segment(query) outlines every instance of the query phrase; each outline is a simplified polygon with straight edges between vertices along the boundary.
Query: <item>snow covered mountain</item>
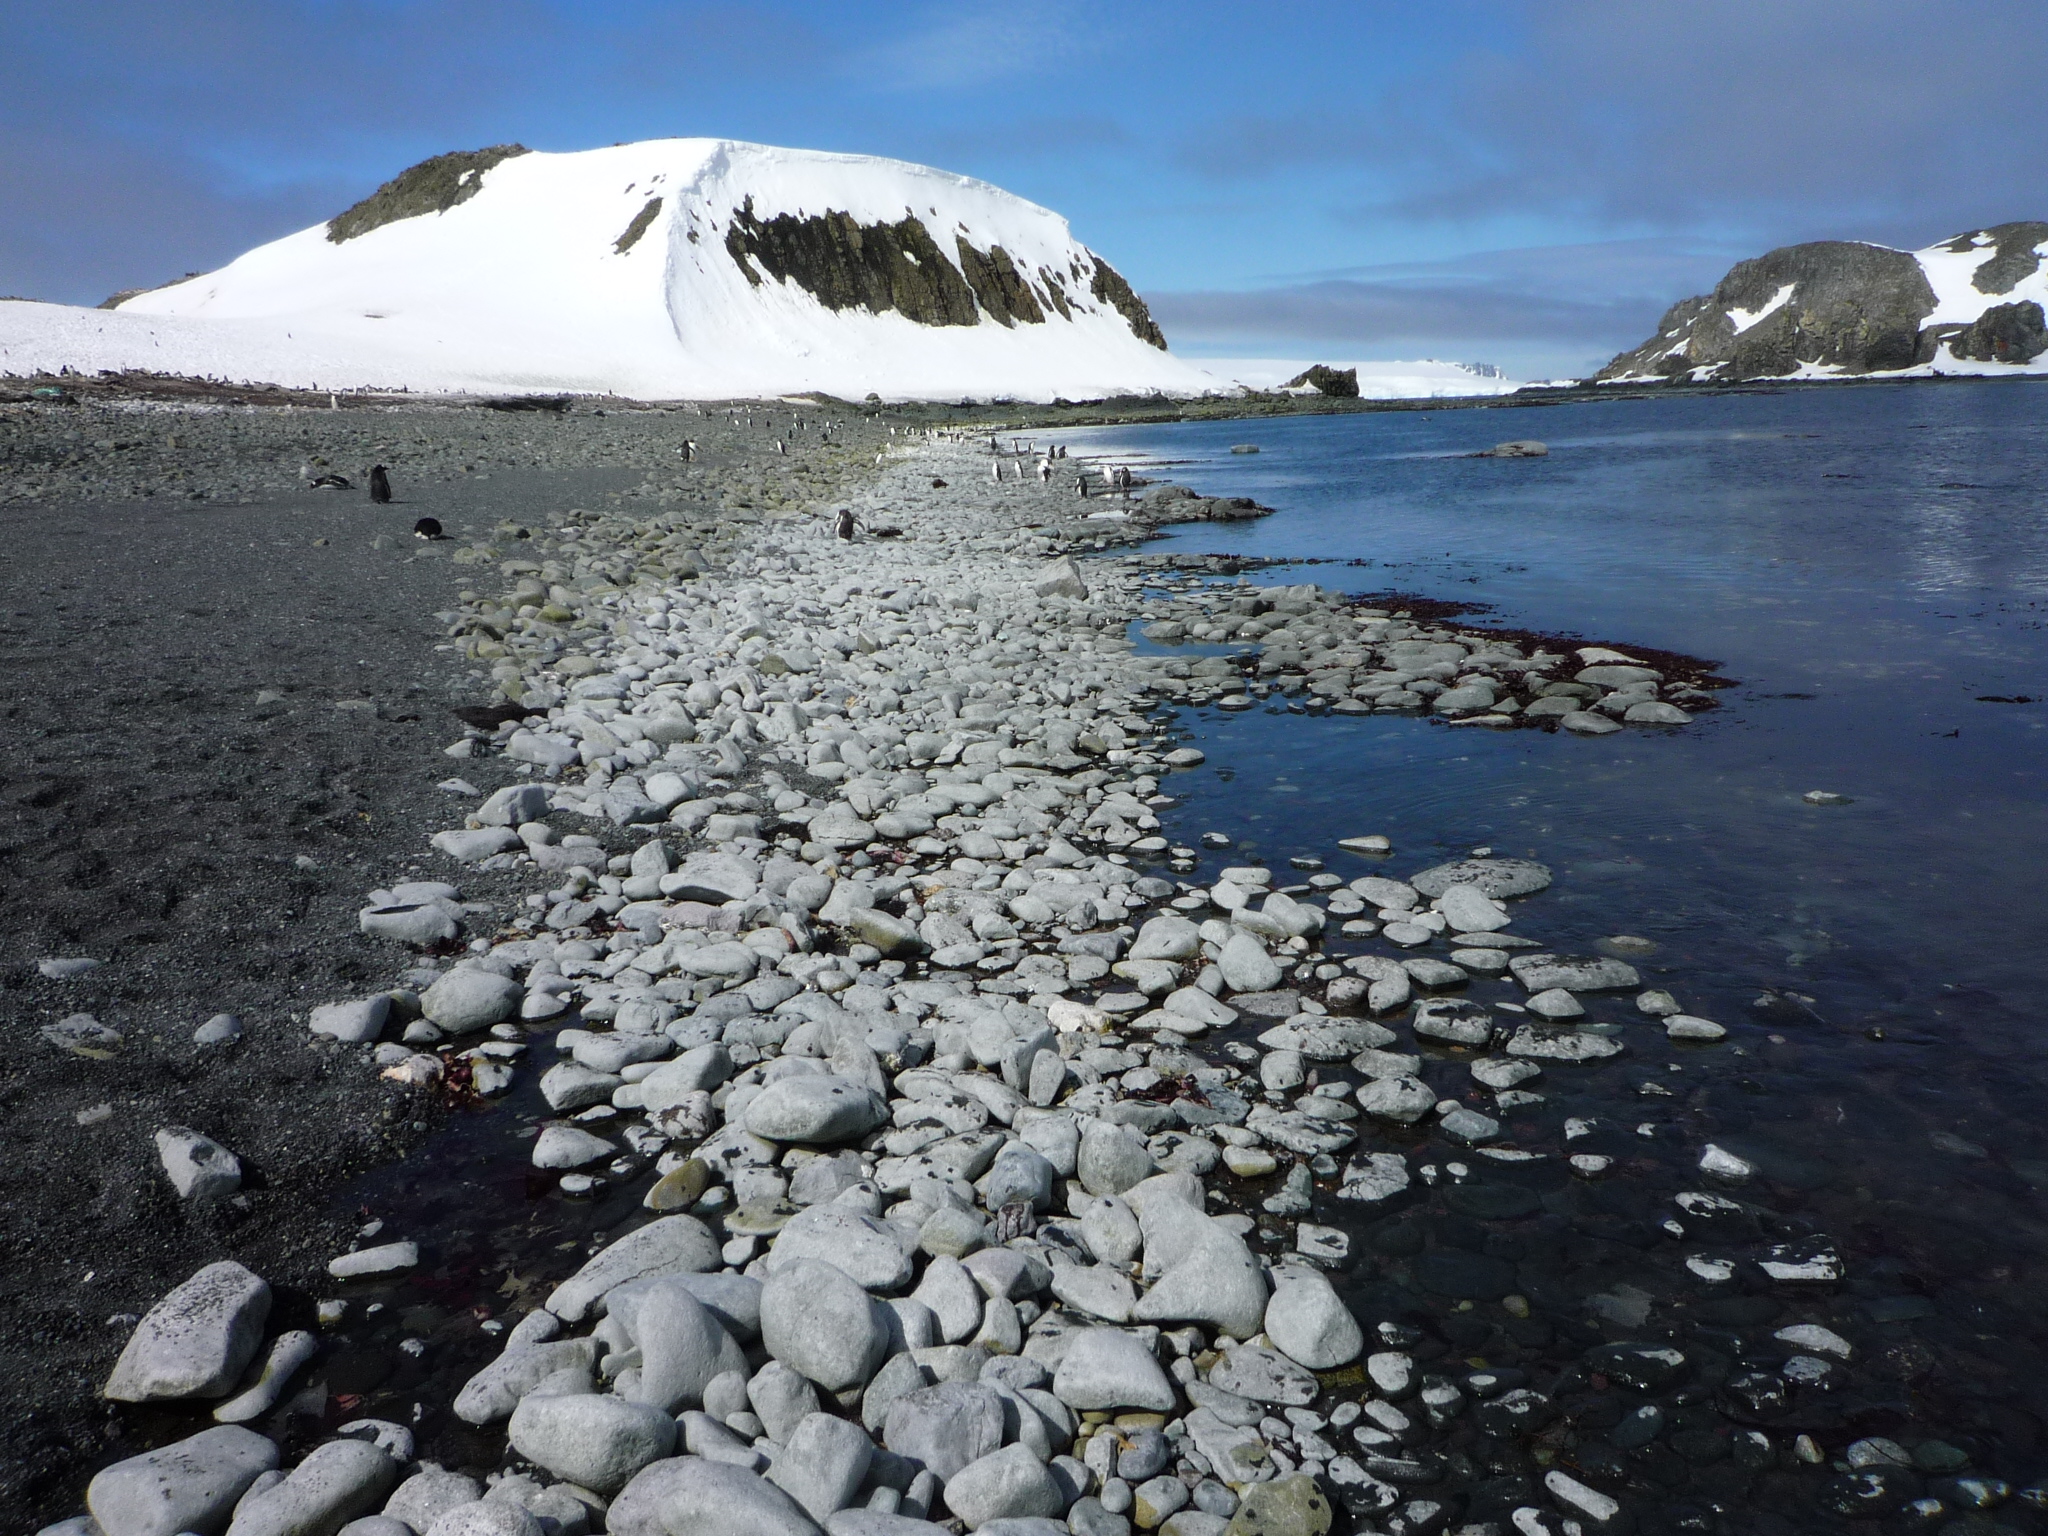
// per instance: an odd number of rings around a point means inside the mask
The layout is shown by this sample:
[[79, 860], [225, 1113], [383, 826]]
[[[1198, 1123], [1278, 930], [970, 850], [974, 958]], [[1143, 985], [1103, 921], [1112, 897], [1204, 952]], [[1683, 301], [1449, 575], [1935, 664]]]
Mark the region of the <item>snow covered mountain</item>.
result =
[[1604, 383], [1663, 379], [1697, 381], [1767, 378], [2048, 372], [2048, 333], [2043, 306], [2048, 303], [2048, 222], [2019, 222], [1970, 231], [1912, 253], [1859, 242], [1818, 242], [1784, 247], [1736, 265], [1710, 294], [1687, 299], [1668, 310], [1652, 339], [1612, 360], [1596, 377]]
[[1144, 303], [1108, 263], [1074, 239], [1064, 218], [986, 183], [905, 162], [708, 139], [666, 139], [558, 155], [509, 146], [440, 156], [413, 167], [331, 221], [254, 249], [219, 270], [113, 300], [102, 310], [0, 302], [0, 373], [134, 368], [317, 388], [407, 387], [417, 391], [573, 391], [660, 398], [713, 398], [821, 391], [845, 398], [1084, 397], [1149, 392], [1195, 395], [1221, 387], [1214, 377], [1172, 355]]

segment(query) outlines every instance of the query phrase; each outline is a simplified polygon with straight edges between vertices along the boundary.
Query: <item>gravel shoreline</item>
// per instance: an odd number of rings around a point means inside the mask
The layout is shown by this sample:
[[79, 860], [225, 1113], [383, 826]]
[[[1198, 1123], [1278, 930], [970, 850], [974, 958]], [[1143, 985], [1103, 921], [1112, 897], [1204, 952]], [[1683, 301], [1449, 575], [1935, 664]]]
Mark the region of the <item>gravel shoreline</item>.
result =
[[[1490, 852], [1393, 880], [1373, 839], [1345, 847], [1364, 875], [1235, 866], [1165, 835], [1174, 775], [1203, 761], [1174, 737], [1166, 705], [1302, 688], [1340, 710], [1428, 708], [1484, 725], [1535, 714], [1587, 735], [1679, 722], [1692, 686], [1600, 652], [1573, 658], [1350, 606], [1317, 588], [1217, 588], [1154, 556], [1072, 557], [1137, 540], [1163, 519], [1259, 514], [1163, 489], [1133, 501], [1078, 497], [1073, 466], [813, 408], [759, 407], [515, 426], [482, 434], [536, 484], [501, 499], [453, 467], [478, 461], [467, 419], [413, 469], [455, 540], [376, 554], [423, 563], [442, 590], [443, 699], [479, 708], [432, 770], [457, 783], [429, 799], [422, 743], [403, 744], [406, 814], [322, 899], [358, 902], [348, 960], [299, 975], [310, 1016], [277, 1019], [271, 1050], [311, 1056], [358, 1097], [305, 1111], [314, 1135], [359, 1122], [367, 1103], [416, 1132], [455, 1107], [526, 1166], [525, 1251], [489, 1270], [394, 1211], [272, 1242], [245, 1238], [346, 1167], [171, 1199], [146, 1139], [161, 1103], [124, 1105], [131, 1171], [188, 1230], [175, 1293], [125, 1277], [140, 1327], [78, 1334], [74, 1359], [111, 1373], [130, 1445], [185, 1445], [104, 1467], [88, 1498], [104, 1536], [183, 1530], [406, 1536], [734, 1531], [913, 1536], [947, 1519], [1004, 1536], [1268, 1533], [1682, 1529], [1694, 1504], [1757, 1499], [1756, 1531], [1940, 1499], [1950, 1511], [2005, 1502], [1956, 1445], [1846, 1434], [1807, 1397], [1862, 1383], [1863, 1343], [1826, 1297], [1843, 1272], [1834, 1244], [1743, 1194], [1760, 1169], [1708, 1144], [1688, 1190], [1632, 1185], [1628, 1127], [1558, 1115], [1580, 1073], [1640, 1100], [1744, 1051], [1613, 952], [1560, 956], [1517, 934], [1549, 872]], [[1144, 618], [1154, 639], [1263, 640], [1249, 692], [1241, 665], [1138, 654], [1126, 631]], [[223, 1121], [183, 1151], [200, 1181], [268, 1155]], [[1689, 1287], [1692, 1328], [1647, 1327], [1650, 1299]], [[130, 1032], [78, 1073], [143, 1068]], [[400, 436], [389, 422], [347, 427], [357, 458]], [[31, 1489], [52, 1516], [78, 1508], [77, 1480]], [[864, 531], [841, 544], [826, 514], [843, 505]], [[589, 431], [588, 443], [532, 441], [548, 424]], [[440, 429], [399, 412], [420, 451]]]

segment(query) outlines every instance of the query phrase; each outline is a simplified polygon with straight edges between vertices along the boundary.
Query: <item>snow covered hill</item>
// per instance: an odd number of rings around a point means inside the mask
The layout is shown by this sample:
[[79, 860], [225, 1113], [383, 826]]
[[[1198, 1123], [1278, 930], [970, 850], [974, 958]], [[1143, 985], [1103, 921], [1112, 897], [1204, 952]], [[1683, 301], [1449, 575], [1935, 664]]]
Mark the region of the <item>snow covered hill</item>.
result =
[[1062, 217], [980, 181], [902, 162], [708, 139], [668, 139], [558, 155], [509, 146], [437, 157], [412, 168], [333, 220], [252, 250], [224, 267], [96, 309], [0, 302], [0, 374], [133, 368], [302, 387], [615, 393], [642, 398], [717, 398], [821, 391], [845, 398], [1083, 398], [1152, 391], [1191, 396], [1224, 387], [1212, 375], [1171, 355], [1143, 302], [1108, 263], [1075, 240]]
[[1735, 380], [1777, 377], [1914, 376], [2048, 372], [2048, 263], [2048, 222], [2022, 222], [1969, 231], [1912, 253], [1860, 242], [1818, 242], [1781, 248], [1735, 266], [1711, 294], [1685, 300], [1669, 309], [1651, 340], [1616, 357], [1597, 377], [1601, 382]]

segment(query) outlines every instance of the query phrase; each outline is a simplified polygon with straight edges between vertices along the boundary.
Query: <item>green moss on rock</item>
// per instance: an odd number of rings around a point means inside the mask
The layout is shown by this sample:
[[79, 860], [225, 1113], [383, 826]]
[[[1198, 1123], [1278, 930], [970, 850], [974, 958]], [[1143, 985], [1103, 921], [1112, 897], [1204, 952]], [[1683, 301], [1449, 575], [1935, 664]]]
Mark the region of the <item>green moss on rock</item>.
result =
[[330, 221], [327, 227], [327, 239], [338, 244], [402, 219], [445, 212], [474, 196], [481, 187], [485, 174], [501, 161], [531, 152], [523, 145], [511, 144], [439, 155], [412, 166]]

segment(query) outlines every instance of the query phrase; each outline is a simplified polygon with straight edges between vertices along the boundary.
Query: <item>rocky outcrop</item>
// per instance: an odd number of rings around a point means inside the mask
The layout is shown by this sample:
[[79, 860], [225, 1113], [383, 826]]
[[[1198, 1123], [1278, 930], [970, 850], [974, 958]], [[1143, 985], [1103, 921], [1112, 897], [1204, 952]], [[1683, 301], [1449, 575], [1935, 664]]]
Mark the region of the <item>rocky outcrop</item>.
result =
[[1094, 297], [1109, 304], [1123, 316], [1137, 337], [1162, 351], [1167, 349], [1166, 339], [1143, 301], [1118, 272], [1099, 256], [1091, 252], [1094, 268], [1090, 290]]
[[1326, 397], [1357, 398], [1360, 394], [1356, 368], [1337, 370], [1321, 364], [1315, 364], [1282, 386], [1289, 391], [1311, 388]]
[[1935, 310], [1935, 295], [1915, 255], [1872, 245], [1829, 241], [1786, 247], [1738, 264], [1709, 295], [1685, 301], [1667, 313], [1655, 338], [1610, 362], [1599, 379], [1648, 376], [1741, 379], [1783, 376], [1813, 364], [1855, 374], [1914, 365], [1922, 321]]
[[750, 197], [729, 219], [725, 247], [751, 284], [759, 285], [765, 276], [798, 285], [832, 311], [859, 308], [875, 313], [897, 312], [923, 325], [972, 326], [980, 320], [973, 291], [936, 244], [923, 222], [913, 215], [891, 224], [862, 224], [846, 213], [833, 211], [806, 217], [785, 213], [766, 220], [757, 217]]
[[470, 199], [481, 189], [486, 172], [504, 160], [529, 153], [526, 147], [515, 143], [440, 155], [412, 166], [328, 222], [327, 238], [336, 245], [398, 220], [444, 212]]
[[1653, 338], [1612, 360], [1597, 376], [1598, 381], [1661, 379], [1732, 381], [1810, 373], [1862, 375], [1938, 365], [1946, 359], [2026, 365], [2048, 351], [2038, 290], [2048, 223], [2023, 221], [1967, 232], [1920, 251], [1902, 251], [1860, 242], [1823, 241], [1785, 247], [1736, 265], [1711, 293], [1683, 300], [1665, 313]]

